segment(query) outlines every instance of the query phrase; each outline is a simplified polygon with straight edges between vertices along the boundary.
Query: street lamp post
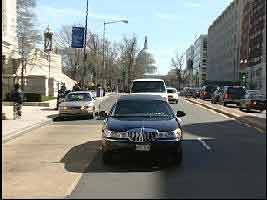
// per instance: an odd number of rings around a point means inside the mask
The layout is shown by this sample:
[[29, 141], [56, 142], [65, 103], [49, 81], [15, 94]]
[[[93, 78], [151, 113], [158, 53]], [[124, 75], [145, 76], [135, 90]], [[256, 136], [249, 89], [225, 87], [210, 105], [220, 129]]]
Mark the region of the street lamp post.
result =
[[128, 20], [114, 20], [116, 21], [112, 21], [106, 22], [104, 20], [104, 24], [103, 37], [103, 66], [105, 74], [104, 77], [104, 85], [106, 88], [106, 81], [107, 75], [106, 77], [107, 72], [106, 74], [105, 58], [105, 29], [106, 29], [105, 27], [107, 24], [118, 23], [120, 22], [125, 23], [127, 24], [128, 22]]
[[49, 72], [48, 77], [50, 80], [50, 70], [51, 66], [50, 68], [51, 59], [52, 43], [52, 39], [53, 33], [50, 31], [49, 24], [45, 32], [44, 33], [44, 50], [47, 54], [48, 56], [49, 68]]

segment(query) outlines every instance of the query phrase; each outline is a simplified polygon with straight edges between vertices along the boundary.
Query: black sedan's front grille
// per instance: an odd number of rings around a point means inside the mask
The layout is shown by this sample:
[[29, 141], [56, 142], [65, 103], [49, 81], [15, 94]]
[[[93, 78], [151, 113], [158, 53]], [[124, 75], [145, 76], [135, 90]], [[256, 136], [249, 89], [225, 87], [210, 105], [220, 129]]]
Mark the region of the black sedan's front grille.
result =
[[137, 129], [132, 129], [128, 131], [127, 130], [129, 140], [135, 142], [150, 142], [155, 141], [158, 135], [158, 131], [154, 129], [140, 128], [135, 128]]

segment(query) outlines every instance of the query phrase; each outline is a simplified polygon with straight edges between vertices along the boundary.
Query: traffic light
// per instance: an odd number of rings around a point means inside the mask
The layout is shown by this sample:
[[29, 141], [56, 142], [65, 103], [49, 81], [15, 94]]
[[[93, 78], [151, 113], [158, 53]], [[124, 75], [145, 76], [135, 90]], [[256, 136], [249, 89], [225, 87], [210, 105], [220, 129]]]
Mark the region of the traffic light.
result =
[[248, 78], [248, 74], [244, 72], [242, 73], [240, 73], [240, 80], [243, 85], [247, 83]]

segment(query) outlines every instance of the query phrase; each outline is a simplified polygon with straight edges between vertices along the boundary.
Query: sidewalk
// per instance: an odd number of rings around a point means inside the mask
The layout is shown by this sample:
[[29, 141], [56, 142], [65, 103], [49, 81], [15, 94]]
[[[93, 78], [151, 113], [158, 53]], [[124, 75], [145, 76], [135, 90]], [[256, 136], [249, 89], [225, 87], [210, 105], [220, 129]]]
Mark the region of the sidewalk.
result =
[[[46, 103], [49, 103], [49, 107], [37, 106], [23, 106], [22, 109], [22, 116], [20, 119], [12, 120], [14, 119], [2, 120], [2, 142], [4, 143], [18, 136], [30, 131], [31, 130], [42, 126], [51, 123], [54, 117], [58, 114], [58, 110], [55, 110], [57, 101], [55, 98], [54, 100], [46, 101]], [[97, 104], [102, 101], [106, 98], [113, 94], [114, 93], [107, 93], [106, 97], [97, 98]], [[2, 108], [6, 110], [12, 111], [12, 106], [3, 106]], [[13, 114], [8, 114], [11, 115]]]
[[266, 117], [264, 118], [259, 117], [251, 113], [246, 113], [233, 108], [226, 107], [218, 104], [212, 104], [208, 101], [203, 100], [201, 99], [185, 98], [185, 100], [187, 100], [193, 103], [198, 104], [204, 107], [212, 110], [216, 112], [221, 113], [231, 118], [234, 118], [242, 122], [261, 129], [266, 133]]
[[22, 117], [19, 119], [14, 120], [12, 119], [6, 120], [2, 120], [2, 136], [3, 142], [5, 142], [33, 129], [49, 123], [53, 121], [52, 120], [53, 115], [57, 114], [58, 112], [59, 111], [55, 110], [56, 104], [56, 99], [54, 100], [46, 101], [50, 104], [49, 107], [31, 106], [23, 106], [22, 109]]

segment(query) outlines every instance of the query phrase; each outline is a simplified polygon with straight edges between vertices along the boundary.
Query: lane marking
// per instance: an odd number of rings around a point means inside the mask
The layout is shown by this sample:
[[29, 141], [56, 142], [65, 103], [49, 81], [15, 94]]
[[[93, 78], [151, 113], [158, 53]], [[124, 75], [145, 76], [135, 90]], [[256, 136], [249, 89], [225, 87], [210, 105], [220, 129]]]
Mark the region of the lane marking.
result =
[[68, 187], [67, 194], [64, 196], [70, 196], [71, 194], [74, 190], [78, 184], [83, 174], [84, 173], [80, 173], [76, 178], [69, 188]]
[[252, 127], [254, 128], [258, 131], [262, 133], [265, 133], [265, 131], [257, 127]]
[[211, 150], [211, 147], [207, 145], [207, 143], [206, 142], [201, 139], [203, 138], [197, 138], [200, 143], [209, 151]]

